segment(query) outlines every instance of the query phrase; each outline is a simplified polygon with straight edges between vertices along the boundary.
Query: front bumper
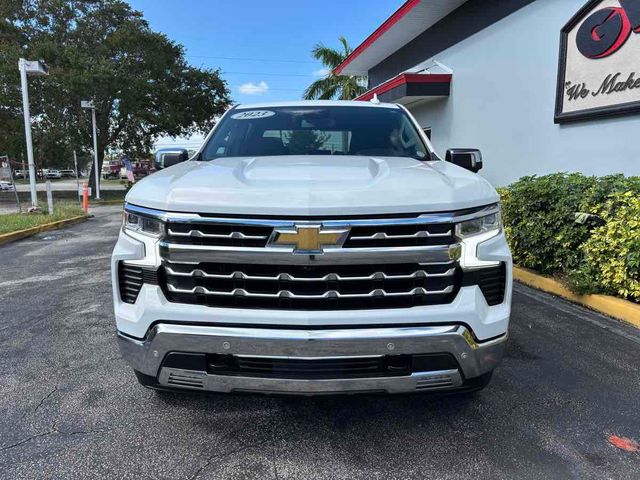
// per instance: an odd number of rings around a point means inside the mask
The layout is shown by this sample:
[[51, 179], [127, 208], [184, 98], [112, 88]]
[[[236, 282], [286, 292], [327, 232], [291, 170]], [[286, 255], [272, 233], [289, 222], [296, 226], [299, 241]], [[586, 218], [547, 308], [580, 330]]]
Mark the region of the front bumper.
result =
[[[492, 371], [502, 359], [507, 334], [479, 344], [467, 328], [459, 325], [310, 330], [205, 326], [166, 324], [160, 323], [151, 328], [146, 338], [140, 341], [118, 332], [118, 342], [123, 356], [134, 369], [146, 375], [157, 379], [159, 386], [167, 388], [185, 388], [193, 390], [219, 392], [248, 392], [302, 394], [362, 393], [367, 392], [402, 393], [432, 390], [448, 390], [462, 387], [466, 381]], [[193, 370], [181, 368], [170, 368], [163, 365], [164, 359], [172, 352], [302, 359], [349, 358], [362, 356], [411, 355], [434, 353], [450, 353], [458, 363], [458, 369], [417, 372], [404, 376], [319, 379], [281, 378], [213, 374], [204, 370]]]

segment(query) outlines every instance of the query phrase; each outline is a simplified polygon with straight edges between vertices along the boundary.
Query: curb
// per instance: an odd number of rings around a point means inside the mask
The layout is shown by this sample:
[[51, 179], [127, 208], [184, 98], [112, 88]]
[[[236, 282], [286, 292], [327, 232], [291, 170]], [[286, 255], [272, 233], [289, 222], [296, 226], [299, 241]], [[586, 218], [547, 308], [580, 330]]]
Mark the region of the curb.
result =
[[89, 217], [85, 215], [81, 215], [75, 217], [37, 226], [30, 228], [4, 234], [0, 234], [0, 245], [1, 245], [15, 241], [32, 236], [38, 233], [44, 232], [57, 229], [86, 221]]
[[586, 307], [590, 309], [625, 322], [640, 328], [640, 305], [634, 303], [629, 301], [614, 297], [605, 295], [578, 295], [572, 292], [561, 283], [554, 279], [537, 274], [529, 270], [515, 266], [513, 268], [513, 275], [514, 279], [524, 284], [543, 291], [550, 293]]

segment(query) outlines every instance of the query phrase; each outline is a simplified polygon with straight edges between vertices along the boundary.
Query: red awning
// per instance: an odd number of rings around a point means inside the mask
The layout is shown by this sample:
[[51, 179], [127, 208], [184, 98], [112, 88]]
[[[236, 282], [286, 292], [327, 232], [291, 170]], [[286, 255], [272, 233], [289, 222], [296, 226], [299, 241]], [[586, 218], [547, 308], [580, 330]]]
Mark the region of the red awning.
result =
[[452, 74], [410, 73], [402, 73], [398, 75], [357, 97], [356, 100], [366, 101], [371, 100], [376, 94], [380, 101], [404, 104], [407, 104], [431, 98], [437, 98], [448, 97], [450, 93], [450, 87], [452, 79]]

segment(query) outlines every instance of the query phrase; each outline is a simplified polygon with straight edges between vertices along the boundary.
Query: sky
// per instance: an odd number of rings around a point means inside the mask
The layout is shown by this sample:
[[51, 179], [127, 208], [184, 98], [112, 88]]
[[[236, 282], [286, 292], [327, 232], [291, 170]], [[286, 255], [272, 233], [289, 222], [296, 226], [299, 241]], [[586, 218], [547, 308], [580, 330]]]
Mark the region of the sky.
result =
[[[184, 45], [188, 61], [195, 66], [219, 68], [228, 84], [234, 103], [250, 103], [300, 99], [305, 88], [324, 73], [322, 65], [311, 57], [310, 52], [316, 43], [321, 42], [328, 46], [338, 47], [338, 37], [345, 36], [353, 48], [357, 46], [403, 4], [403, 0], [145, 0], [130, 0], [131, 7], [142, 12], [153, 30], [163, 32], [171, 39]], [[157, 146], [162, 147], [174, 142], [163, 138]], [[198, 137], [188, 140], [190, 146], [197, 146]], [[184, 144], [186, 140], [180, 139], [178, 143]]]

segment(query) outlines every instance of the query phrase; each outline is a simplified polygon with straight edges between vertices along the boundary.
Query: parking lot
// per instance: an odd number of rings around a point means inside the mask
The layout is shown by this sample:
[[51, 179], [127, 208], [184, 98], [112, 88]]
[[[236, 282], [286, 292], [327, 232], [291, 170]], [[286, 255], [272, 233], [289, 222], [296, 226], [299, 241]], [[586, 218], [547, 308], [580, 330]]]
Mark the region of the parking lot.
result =
[[96, 208], [95, 219], [65, 230], [44, 233], [0, 248], [0, 478], [57, 478], [315, 478], [350, 479], [393, 478], [492, 479], [511, 478], [640, 479], [640, 453], [621, 450], [608, 442], [611, 435], [640, 440], [640, 331], [518, 284], [515, 290], [510, 341], [506, 358], [487, 390], [468, 397], [410, 395], [406, 396], [286, 397], [247, 395], [157, 394], [140, 387], [117, 351], [112, 314], [109, 256], [119, 229], [121, 206]]

